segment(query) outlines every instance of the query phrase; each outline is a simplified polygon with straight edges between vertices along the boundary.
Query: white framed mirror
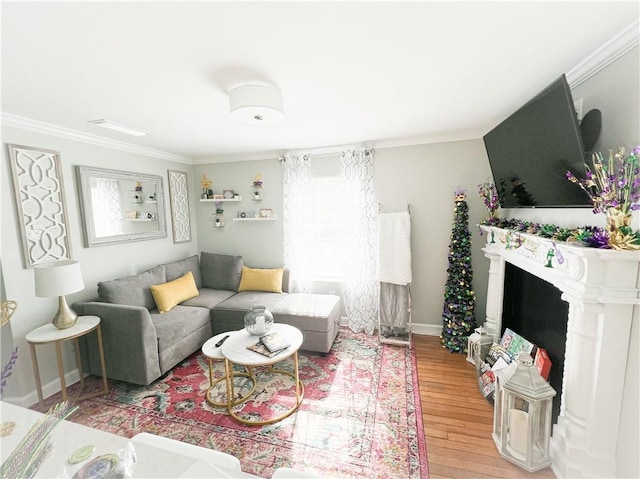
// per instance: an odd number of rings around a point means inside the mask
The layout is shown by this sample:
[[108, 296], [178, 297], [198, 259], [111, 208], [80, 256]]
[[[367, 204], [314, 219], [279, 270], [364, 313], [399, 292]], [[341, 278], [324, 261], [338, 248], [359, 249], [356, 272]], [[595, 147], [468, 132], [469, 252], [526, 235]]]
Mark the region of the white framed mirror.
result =
[[76, 166], [77, 180], [81, 202], [81, 208], [86, 246], [89, 247], [161, 238], [167, 236], [164, 209], [163, 183], [162, 176], [82, 166]]

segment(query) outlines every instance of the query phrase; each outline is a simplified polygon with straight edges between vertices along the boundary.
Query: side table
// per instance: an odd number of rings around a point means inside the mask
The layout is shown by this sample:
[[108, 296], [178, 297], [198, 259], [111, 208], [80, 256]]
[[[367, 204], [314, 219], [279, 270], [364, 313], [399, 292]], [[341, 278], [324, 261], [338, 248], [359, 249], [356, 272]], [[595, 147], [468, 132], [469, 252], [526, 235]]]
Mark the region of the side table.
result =
[[96, 330], [97, 336], [103, 383], [103, 389], [83, 396], [79, 395], [77, 399], [84, 399], [108, 393], [108, 388], [106, 372], [106, 368], [100, 323], [100, 318], [96, 316], [79, 316], [74, 326], [66, 329], [58, 329], [51, 323], [44, 325], [33, 330], [26, 335], [26, 340], [29, 344], [31, 352], [40, 408], [44, 407], [42, 388], [35, 346], [43, 344], [54, 343], [56, 349], [58, 369], [63, 401], [68, 399], [67, 394], [61, 344], [66, 341], [75, 340], [76, 359], [80, 377], [81, 387], [80, 394], [84, 386], [84, 377], [78, 342], [78, 338]]

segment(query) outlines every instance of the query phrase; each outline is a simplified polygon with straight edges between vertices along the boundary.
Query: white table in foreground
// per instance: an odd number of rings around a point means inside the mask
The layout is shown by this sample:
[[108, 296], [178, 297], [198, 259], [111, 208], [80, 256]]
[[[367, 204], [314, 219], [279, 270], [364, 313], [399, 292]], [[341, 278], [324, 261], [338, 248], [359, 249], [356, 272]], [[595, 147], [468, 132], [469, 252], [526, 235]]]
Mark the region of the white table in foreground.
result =
[[[73, 477], [76, 472], [93, 458], [106, 454], [116, 454], [130, 442], [133, 446], [138, 460], [133, 467], [133, 478], [205, 478], [259, 479], [257, 476], [241, 471], [239, 460], [232, 455], [166, 438], [143, 433], [130, 439], [64, 420], [53, 429], [52, 436], [54, 443], [53, 449], [40, 466], [34, 477], [39, 478]], [[2, 422], [13, 422], [16, 426], [11, 434], [0, 438], [0, 455], [3, 464], [34, 423], [43, 417], [42, 413], [0, 401], [0, 414]], [[68, 464], [67, 460], [74, 452], [85, 445], [95, 445], [95, 451], [86, 461], [73, 465]]]
[[31, 331], [27, 334], [25, 339], [30, 345], [33, 367], [40, 407], [43, 408], [43, 396], [35, 345], [55, 343], [59, 376], [63, 400], [67, 400], [67, 394], [61, 344], [65, 341], [74, 340], [75, 344], [76, 358], [81, 384], [81, 393], [84, 386], [84, 377], [78, 341], [79, 337], [86, 335], [95, 330], [97, 331], [98, 344], [102, 375], [103, 389], [77, 398], [82, 399], [106, 394], [110, 391], [108, 387], [100, 321], [99, 316], [79, 316], [76, 322], [72, 327], [64, 329], [58, 329], [50, 322]]
[[[227, 389], [227, 409], [231, 417], [244, 424], [253, 425], [261, 425], [270, 424], [282, 420], [295, 412], [302, 402], [305, 388], [299, 378], [299, 370], [298, 351], [303, 341], [302, 332], [293, 326], [279, 323], [274, 323], [269, 333], [277, 332], [289, 342], [290, 346], [278, 354], [272, 357], [268, 357], [256, 352], [247, 349], [248, 346], [258, 341], [258, 337], [250, 335], [246, 330], [235, 331], [222, 346], [221, 351], [225, 359], [225, 366]], [[269, 366], [269, 372], [273, 374], [282, 374], [293, 378], [295, 383], [295, 396], [296, 400], [294, 406], [281, 415], [277, 417], [262, 421], [252, 421], [239, 417], [232, 408], [240, 402], [229, 399], [234, 398], [233, 367], [232, 363], [249, 367]], [[274, 369], [273, 365], [284, 360], [293, 356], [294, 368], [293, 373], [279, 369]]]

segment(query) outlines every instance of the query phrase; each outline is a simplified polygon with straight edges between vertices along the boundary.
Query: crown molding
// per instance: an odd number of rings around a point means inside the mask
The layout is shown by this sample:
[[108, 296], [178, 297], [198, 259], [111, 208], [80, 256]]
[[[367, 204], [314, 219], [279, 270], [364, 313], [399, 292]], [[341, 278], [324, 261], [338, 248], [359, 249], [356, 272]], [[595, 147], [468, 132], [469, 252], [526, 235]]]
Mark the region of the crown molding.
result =
[[144, 147], [121, 141], [111, 139], [100, 136], [31, 119], [15, 115], [8, 113], [2, 112], [1, 122], [3, 126], [12, 127], [33, 132], [80, 142], [102, 147], [119, 150], [150, 157], [192, 165], [193, 161], [191, 158], [150, 148]]
[[640, 20], [636, 19], [635, 21], [581, 62], [566, 74], [570, 88], [575, 88], [618, 59], [640, 44]]

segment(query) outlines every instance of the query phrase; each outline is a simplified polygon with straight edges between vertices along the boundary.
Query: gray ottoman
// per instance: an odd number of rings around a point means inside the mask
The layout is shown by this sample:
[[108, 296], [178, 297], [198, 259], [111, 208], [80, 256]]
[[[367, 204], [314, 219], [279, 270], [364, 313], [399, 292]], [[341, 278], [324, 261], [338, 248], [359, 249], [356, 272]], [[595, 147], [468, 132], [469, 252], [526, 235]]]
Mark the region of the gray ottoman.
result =
[[301, 349], [323, 353], [329, 352], [340, 327], [341, 317], [341, 304], [340, 297], [336, 295], [318, 294], [290, 293], [281, 301], [270, 310], [273, 314], [275, 322], [292, 325], [301, 330], [304, 336], [304, 340]]

